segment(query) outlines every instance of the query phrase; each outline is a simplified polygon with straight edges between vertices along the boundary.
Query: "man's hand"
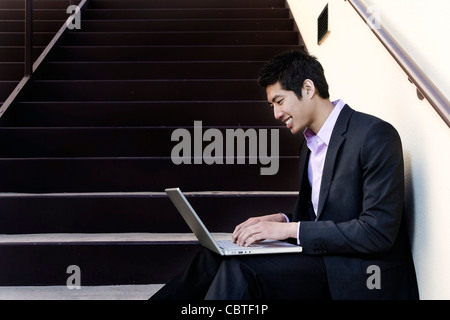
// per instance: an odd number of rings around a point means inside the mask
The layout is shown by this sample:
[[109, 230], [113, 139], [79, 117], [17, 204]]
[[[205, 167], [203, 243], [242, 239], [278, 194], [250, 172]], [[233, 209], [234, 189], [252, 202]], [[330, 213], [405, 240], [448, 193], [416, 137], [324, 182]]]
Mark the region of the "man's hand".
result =
[[297, 235], [298, 223], [287, 223], [283, 214], [273, 214], [264, 216], [250, 218], [236, 227], [232, 236], [232, 241], [241, 246], [248, 246], [255, 242], [262, 241], [266, 239], [280, 240], [284, 240], [291, 237], [296, 239]]

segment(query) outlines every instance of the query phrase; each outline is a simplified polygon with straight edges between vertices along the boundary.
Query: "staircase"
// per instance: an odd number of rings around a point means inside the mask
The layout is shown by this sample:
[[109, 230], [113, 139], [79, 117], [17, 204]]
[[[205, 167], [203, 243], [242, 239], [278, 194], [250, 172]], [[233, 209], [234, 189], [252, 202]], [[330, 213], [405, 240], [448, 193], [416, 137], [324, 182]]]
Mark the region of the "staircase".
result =
[[[212, 232], [230, 233], [235, 225], [251, 216], [291, 210], [296, 200], [298, 137], [293, 136], [273, 116], [266, 102], [265, 92], [255, 83], [261, 66], [278, 52], [304, 48], [284, 0], [91, 0], [81, 14], [81, 30], [68, 30], [0, 120], [0, 271], [0, 286], [65, 286], [69, 275], [66, 271], [69, 265], [78, 265], [81, 271], [81, 284], [85, 286], [154, 284], [165, 283], [184, 267], [199, 245], [164, 192], [166, 187], [180, 187], [187, 195], [193, 206]], [[172, 149], [179, 142], [170, 140], [175, 129], [184, 128], [194, 135], [194, 121], [202, 121], [203, 132], [214, 127], [224, 134], [227, 129], [279, 130], [279, 169], [276, 175], [260, 175], [261, 163], [253, 164], [247, 158], [244, 164], [174, 164], [171, 158]], [[42, 4], [56, 1], [35, 1]]]

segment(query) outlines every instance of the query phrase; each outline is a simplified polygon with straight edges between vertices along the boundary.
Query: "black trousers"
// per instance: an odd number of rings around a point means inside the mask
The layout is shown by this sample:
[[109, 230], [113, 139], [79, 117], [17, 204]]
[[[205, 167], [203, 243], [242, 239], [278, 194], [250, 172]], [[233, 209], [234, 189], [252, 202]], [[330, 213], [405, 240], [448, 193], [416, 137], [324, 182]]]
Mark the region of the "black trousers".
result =
[[223, 257], [214, 253], [208, 249], [202, 248], [184, 271], [169, 282], [149, 299], [154, 300], [236, 300], [259, 299], [300, 300], [323, 299], [331, 299], [330, 295], [325, 267], [322, 257], [302, 254], [257, 255], [249, 256]]

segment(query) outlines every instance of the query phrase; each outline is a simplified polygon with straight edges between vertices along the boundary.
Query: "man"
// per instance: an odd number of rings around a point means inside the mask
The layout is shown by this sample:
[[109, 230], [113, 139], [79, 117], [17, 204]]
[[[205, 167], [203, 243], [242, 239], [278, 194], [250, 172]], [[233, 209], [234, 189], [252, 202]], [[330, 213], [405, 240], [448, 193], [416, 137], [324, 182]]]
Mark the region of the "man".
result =
[[397, 299], [418, 299], [417, 283], [403, 214], [404, 192], [404, 172], [401, 140], [396, 130], [389, 124], [375, 117], [355, 111], [341, 100], [333, 102], [329, 100], [328, 85], [321, 65], [316, 58], [305, 53], [294, 51], [280, 54], [263, 67], [258, 83], [266, 89], [268, 101], [276, 119], [281, 120], [293, 134], [303, 134], [305, 138], [300, 146], [299, 179], [299, 197], [292, 215], [280, 213], [249, 219], [236, 227], [233, 233], [232, 240], [243, 247], [264, 239], [293, 240], [303, 247], [303, 253], [223, 258], [203, 248], [185, 271], [154, 295], [154, 299]]

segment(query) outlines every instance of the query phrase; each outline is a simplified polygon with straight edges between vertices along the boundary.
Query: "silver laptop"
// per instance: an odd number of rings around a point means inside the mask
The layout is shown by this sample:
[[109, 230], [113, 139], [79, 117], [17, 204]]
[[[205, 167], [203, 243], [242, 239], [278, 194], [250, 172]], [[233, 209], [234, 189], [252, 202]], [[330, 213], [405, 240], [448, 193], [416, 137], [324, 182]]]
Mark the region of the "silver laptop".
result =
[[261, 254], [292, 253], [298, 253], [302, 251], [302, 247], [283, 241], [269, 240], [265, 240], [256, 244], [253, 244], [248, 247], [242, 247], [232, 242], [232, 239], [216, 241], [203, 223], [182, 192], [179, 188], [167, 188], [165, 191], [188, 225], [199, 241], [201, 245], [223, 256], [236, 255]]

